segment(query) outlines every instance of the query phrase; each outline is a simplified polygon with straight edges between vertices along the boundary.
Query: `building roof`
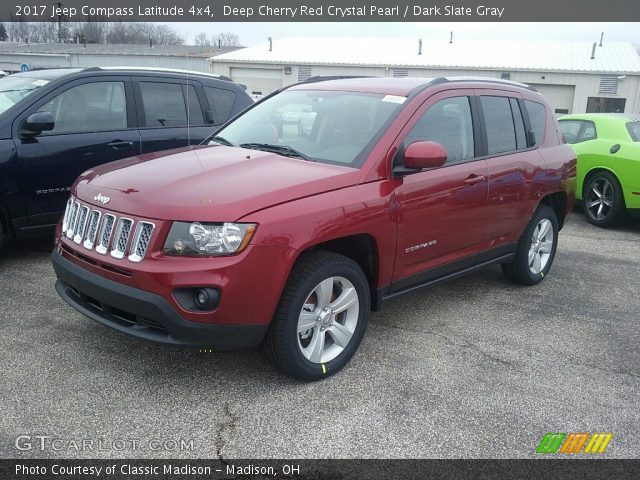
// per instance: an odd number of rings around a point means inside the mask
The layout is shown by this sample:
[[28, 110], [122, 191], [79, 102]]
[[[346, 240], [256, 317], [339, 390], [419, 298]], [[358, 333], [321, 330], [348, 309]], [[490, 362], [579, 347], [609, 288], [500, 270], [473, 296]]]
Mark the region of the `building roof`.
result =
[[269, 63], [313, 65], [350, 65], [429, 68], [507, 70], [521, 70], [606, 73], [640, 73], [640, 57], [630, 42], [604, 41], [602, 47], [596, 45], [595, 58], [591, 59], [593, 42], [583, 41], [522, 41], [500, 40], [456, 40], [449, 44], [448, 39], [441, 40], [427, 39], [422, 42], [422, 54], [418, 54], [419, 40], [414, 38], [353, 38], [331, 37], [289, 37], [273, 40], [273, 49], [269, 52], [269, 42], [212, 57], [211, 62]]
[[219, 49], [213, 46], [171, 45], [155, 45], [151, 47], [147, 44], [88, 44], [64, 43], [28, 43], [0, 42], [0, 53], [29, 54], [56, 54], [115, 55], [143, 55], [189, 57], [207, 58], [235, 50], [238, 47], [232, 47]]

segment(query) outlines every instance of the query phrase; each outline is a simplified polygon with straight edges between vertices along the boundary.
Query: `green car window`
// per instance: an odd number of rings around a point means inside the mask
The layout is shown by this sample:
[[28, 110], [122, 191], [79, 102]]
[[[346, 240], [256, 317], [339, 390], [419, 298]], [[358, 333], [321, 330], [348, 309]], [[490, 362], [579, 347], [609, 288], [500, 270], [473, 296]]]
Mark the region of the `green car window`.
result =
[[631, 122], [626, 124], [628, 130], [634, 142], [640, 142], [640, 121], [636, 122]]

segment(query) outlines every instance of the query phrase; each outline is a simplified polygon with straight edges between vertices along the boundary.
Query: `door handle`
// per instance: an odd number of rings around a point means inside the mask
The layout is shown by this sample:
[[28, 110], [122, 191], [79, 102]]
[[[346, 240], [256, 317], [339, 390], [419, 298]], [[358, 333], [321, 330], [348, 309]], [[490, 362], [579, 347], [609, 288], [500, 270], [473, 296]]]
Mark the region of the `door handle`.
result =
[[124, 141], [116, 140], [106, 144], [108, 145], [106, 146], [112, 147], [112, 148], [117, 150], [125, 148], [132, 147], [133, 145], [133, 141]]
[[484, 175], [481, 175], [471, 174], [468, 178], [463, 181], [467, 185], [474, 185], [479, 183], [485, 180], [486, 179]]

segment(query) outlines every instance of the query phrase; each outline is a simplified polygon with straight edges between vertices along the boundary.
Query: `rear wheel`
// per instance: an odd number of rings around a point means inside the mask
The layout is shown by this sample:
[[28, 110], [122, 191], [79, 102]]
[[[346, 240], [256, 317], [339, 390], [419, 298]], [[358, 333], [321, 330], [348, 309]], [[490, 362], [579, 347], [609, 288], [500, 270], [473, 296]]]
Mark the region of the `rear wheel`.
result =
[[624, 214], [625, 209], [624, 200], [621, 187], [616, 177], [612, 174], [608, 172], [602, 171], [589, 176], [584, 188], [583, 195], [583, 205], [588, 221], [593, 224], [600, 227], [606, 227], [613, 226], [621, 220]]
[[344, 367], [355, 353], [365, 333], [370, 307], [370, 293], [367, 279], [359, 266], [347, 257], [329, 252], [315, 252], [300, 259], [294, 268], [288, 281], [265, 342], [267, 353], [278, 367], [293, 377], [306, 381], [318, 380], [335, 373]]
[[504, 275], [513, 282], [523, 285], [533, 285], [539, 283], [546, 276], [550, 269], [555, 256], [559, 229], [556, 215], [553, 209], [546, 205], [540, 205], [537, 209], [519, 241], [514, 259], [510, 263], [501, 265]]

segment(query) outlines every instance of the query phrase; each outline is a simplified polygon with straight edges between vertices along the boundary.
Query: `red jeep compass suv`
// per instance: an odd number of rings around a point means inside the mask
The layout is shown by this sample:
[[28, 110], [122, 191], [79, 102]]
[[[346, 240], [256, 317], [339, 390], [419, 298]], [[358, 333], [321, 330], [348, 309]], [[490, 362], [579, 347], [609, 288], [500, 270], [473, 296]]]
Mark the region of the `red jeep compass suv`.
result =
[[164, 343], [229, 349], [255, 346], [263, 341], [274, 363], [291, 375], [311, 381], [339, 371], [353, 355], [364, 335], [370, 310], [377, 310], [383, 300], [499, 262], [509, 280], [529, 286], [540, 282], [550, 270], [556, 250], [558, 233], [574, 204], [576, 155], [564, 144], [556, 121], [543, 97], [525, 85], [492, 79], [468, 78], [421, 79], [417, 78], [315, 78], [266, 98], [223, 127], [206, 145], [133, 157], [86, 171], [74, 184], [52, 256], [58, 279], [55, 287], [63, 299], [90, 318], [132, 336]]

